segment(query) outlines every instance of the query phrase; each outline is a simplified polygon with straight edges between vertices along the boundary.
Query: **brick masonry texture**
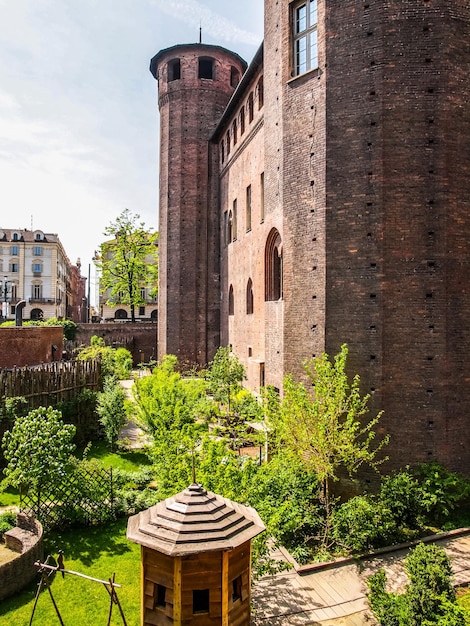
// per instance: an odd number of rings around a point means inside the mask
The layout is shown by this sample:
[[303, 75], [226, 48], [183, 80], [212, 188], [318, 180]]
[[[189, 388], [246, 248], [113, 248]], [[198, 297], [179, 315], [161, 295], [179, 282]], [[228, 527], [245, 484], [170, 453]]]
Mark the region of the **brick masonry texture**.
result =
[[[468, 0], [318, 0], [318, 68], [296, 78], [292, 72], [292, 4], [286, 0], [266, 0], [263, 61], [253, 61], [223, 115], [214, 108], [201, 122], [209, 131], [206, 135], [186, 126], [184, 116], [189, 98], [175, 101], [171, 120], [163, 104], [161, 191], [164, 230], [169, 214], [177, 216], [167, 235], [168, 264], [177, 273], [161, 277], [160, 304], [167, 290], [160, 353], [173, 352], [170, 338], [187, 337], [182, 325], [193, 318], [194, 352], [185, 356], [195, 361], [211, 354], [218, 342], [231, 345], [248, 371], [247, 386], [259, 391], [263, 368], [266, 382], [281, 389], [284, 374], [302, 377], [302, 361], [322, 353], [337, 354], [342, 343], [348, 343], [350, 374], [360, 374], [363, 393], [371, 393], [371, 414], [384, 410], [379, 432], [391, 434], [387, 470], [432, 459], [470, 475], [469, 383], [470, 349], [469, 251], [470, 229], [470, 5]], [[191, 220], [185, 199], [209, 189], [208, 209], [204, 222], [214, 239], [196, 240], [197, 256], [182, 254], [187, 233], [180, 211]], [[274, 229], [280, 234], [283, 265], [283, 297], [277, 301], [264, 301], [266, 243]], [[227, 140], [243, 109], [247, 115], [253, 93], [255, 117], [227, 155]], [[237, 238], [226, 242], [226, 215], [237, 199]], [[252, 229], [244, 229], [246, 186], [252, 184]], [[246, 284], [253, 280], [254, 312], [246, 312]], [[258, 190], [261, 172], [264, 176], [264, 215]], [[264, 101], [257, 106], [257, 85], [263, 77]], [[205, 92], [190, 97], [196, 103], [216, 98]], [[228, 295], [232, 285], [235, 311], [229, 315]], [[202, 151], [211, 155], [210, 168], [202, 159]], [[197, 286], [200, 282], [213, 288], [203, 293]], [[189, 237], [198, 233], [193, 219]], [[167, 95], [161, 81], [160, 100]], [[197, 137], [193, 148], [187, 134]], [[220, 256], [220, 284], [216, 276]], [[171, 210], [166, 198], [175, 198]], [[180, 303], [183, 291], [188, 302]]]
[[0, 328], [0, 340], [2, 348], [0, 352], [0, 369], [10, 369], [16, 367], [35, 365], [57, 361], [62, 358], [63, 344], [63, 327], [25, 327], [8, 327]]

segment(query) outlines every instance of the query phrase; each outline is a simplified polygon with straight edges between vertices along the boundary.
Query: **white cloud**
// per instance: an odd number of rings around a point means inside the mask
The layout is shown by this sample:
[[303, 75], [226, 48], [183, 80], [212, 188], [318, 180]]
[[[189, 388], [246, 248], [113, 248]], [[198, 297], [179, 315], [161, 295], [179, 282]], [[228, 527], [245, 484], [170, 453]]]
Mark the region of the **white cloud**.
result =
[[196, 0], [152, 0], [151, 4], [158, 7], [161, 11], [179, 20], [192, 27], [196, 33], [201, 24], [204, 39], [204, 34], [209, 33], [213, 38], [227, 42], [236, 43], [242, 43], [256, 46], [260, 44], [261, 38], [258, 34], [239, 28], [230, 20], [212, 10], [206, 5]]

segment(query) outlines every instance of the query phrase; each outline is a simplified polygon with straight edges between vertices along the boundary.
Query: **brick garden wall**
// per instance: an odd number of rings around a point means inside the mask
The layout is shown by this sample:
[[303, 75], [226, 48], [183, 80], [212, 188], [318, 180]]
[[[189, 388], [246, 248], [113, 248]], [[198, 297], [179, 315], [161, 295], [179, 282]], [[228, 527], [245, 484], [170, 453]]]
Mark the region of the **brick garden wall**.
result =
[[62, 358], [63, 342], [63, 327], [30, 327], [22, 326], [20, 327], [4, 327], [0, 328], [0, 369], [9, 369], [15, 367], [19, 367], [35, 365], [57, 361]]

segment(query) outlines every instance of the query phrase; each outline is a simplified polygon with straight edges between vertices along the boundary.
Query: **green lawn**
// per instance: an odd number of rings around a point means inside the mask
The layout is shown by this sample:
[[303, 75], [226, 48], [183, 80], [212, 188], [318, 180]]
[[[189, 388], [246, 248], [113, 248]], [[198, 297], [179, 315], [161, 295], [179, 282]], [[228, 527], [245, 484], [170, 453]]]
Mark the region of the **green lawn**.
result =
[[[110, 452], [109, 445], [104, 441], [97, 441], [92, 443], [91, 447], [87, 455], [87, 459], [97, 459], [103, 463], [104, 467], [108, 468], [110, 467], [117, 468], [128, 471], [135, 471], [139, 469], [139, 466], [146, 465], [151, 465], [145, 453], [138, 451], [130, 450], [128, 451]], [[82, 451], [76, 453], [76, 456], [81, 457]]]
[[[5, 491], [0, 491], [0, 507], [19, 505], [20, 498], [19, 497], [19, 492], [15, 489], [10, 487]], [[1, 478], [1, 472], [0, 474], [0, 480]]]
[[[59, 549], [63, 551], [66, 568], [106, 581], [115, 573], [115, 582], [121, 584], [122, 588], [118, 590], [118, 596], [124, 612], [128, 626], [138, 626], [140, 618], [140, 547], [126, 539], [127, 519], [122, 519], [103, 527], [95, 528], [78, 528], [52, 534], [46, 541], [45, 553], [56, 557]], [[71, 575], [55, 575], [51, 585], [52, 592], [60, 611], [64, 623], [68, 626], [82, 626], [106, 624], [110, 605], [109, 596], [103, 585]], [[33, 584], [29, 589], [0, 603], [0, 626], [28, 626], [31, 617], [37, 585]], [[46, 590], [40, 596], [32, 624], [52, 626], [60, 623], [49, 595]], [[111, 625], [116, 626], [122, 623], [118, 608], [114, 604]]]

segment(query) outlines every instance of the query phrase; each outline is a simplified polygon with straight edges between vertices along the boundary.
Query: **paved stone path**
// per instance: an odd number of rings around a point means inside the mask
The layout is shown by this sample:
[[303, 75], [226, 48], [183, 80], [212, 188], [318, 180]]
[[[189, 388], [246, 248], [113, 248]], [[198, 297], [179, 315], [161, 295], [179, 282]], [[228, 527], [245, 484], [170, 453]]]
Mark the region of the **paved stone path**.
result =
[[[277, 626], [294, 625], [303, 626], [319, 624], [323, 626], [370, 626], [378, 624], [369, 610], [366, 596], [367, 590], [366, 579], [380, 568], [385, 568], [390, 591], [401, 591], [406, 584], [407, 579], [403, 566], [403, 560], [411, 548], [405, 548], [399, 550], [385, 551], [374, 556], [356, 561], [348, 559], [329, 567], [301, 568], [262, 579], [256, 583], [253, 589], [253, 598], [254, 616], [252, 620], [253, 626]], [[435, 542], [443, 547], [452, 559], [455, 585], [466, 585], [470, 583], [470, 528], [440, 536]]]

